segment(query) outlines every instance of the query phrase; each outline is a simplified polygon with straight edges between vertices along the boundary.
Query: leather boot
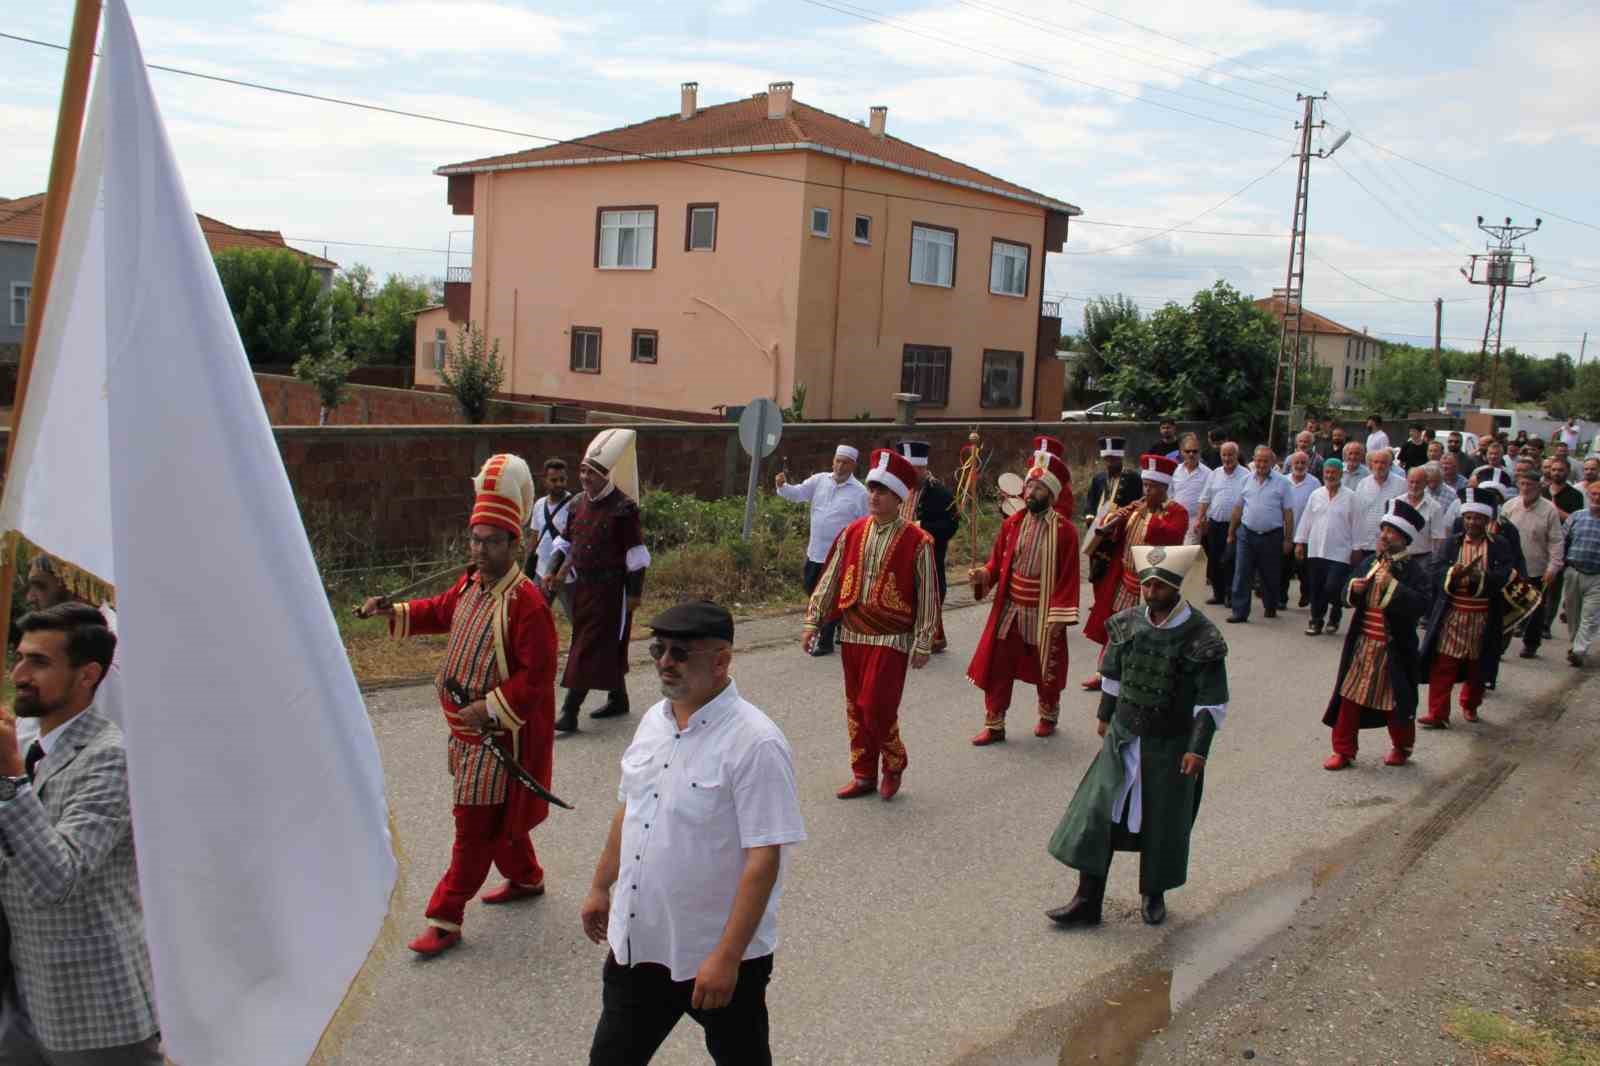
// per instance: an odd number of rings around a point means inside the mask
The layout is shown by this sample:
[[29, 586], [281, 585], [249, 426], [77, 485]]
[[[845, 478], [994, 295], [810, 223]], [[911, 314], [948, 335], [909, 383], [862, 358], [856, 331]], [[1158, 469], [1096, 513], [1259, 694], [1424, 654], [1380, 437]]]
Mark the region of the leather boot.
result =
[[1142, 898], [1141, 914], [1145, 923], [1152, 926], [1159, 925], [1164, 921], [1167, 913], [1164, 901], [1164, 893], [1150, 893]]
[[1106, 884], [1105, 879], [1080, 872], [1078, 887], [1072, 900], [1064, 906], [1047, 911], [1047, 917], [1061, 927], [1086, 927], [1100, 924], [1102, 917], [1103, 898]]
[[568, 690], [561, 711], [554, 724], [555, 731], [559, 733], [575, 733], [579, 731], [578, 714], [587, 691], [581, 690]]
[[598, 710], [591, 712], [590, 718], [601, 719], [625, 716], [629, 713], [630, 708], [628, 696], [626, 689], [618, 689], [610, 693], [607, 703]]

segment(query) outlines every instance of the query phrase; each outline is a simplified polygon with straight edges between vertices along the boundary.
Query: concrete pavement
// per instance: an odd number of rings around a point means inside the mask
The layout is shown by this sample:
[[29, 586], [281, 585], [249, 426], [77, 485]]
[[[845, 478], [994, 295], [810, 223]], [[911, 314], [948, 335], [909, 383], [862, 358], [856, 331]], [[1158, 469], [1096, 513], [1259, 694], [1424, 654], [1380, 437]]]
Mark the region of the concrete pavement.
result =
[[[1380, 765], [1386, 742], [1381, 732], [1363, 732], [1364, 750], [1355, 770], [1330, 775], [1319, 767], [1329, 748], [1320, 720], [1342, 639], [1303, 637], [1304, 610], [1226, 627], [1232, 696], [1227, 726], [1215, 742], [1194, 842], [1190, 885], [1169, 895], [1169, 925], [1152, 930], [1138, 921], [1135, 861], [1121, 856], [1112, 869], [1106, 926], [1090, 933], [1061, 933], [1041, 913], [1071, 896], [1075, 876], [1045, 854], [1044, 844], [1096, 749], [1092, 698], [1074, 683], [1092, 669], [1094, 647], [1074, 632], [1061, 735], [1042, 741], [1032, 738], [1033, 692], [1018, 685], [1011, 741], [980, 751], [967, 743], [982, 721], [981, 698], [963, 674], [986, 615], [987, 607], [947, 612], [951, 651], [910, 676], [900, 722], [911, 760], [903, 791], [894, 802], [834, 800], [831, 793], [848, 775], [839, 660], [800, 655], [797, 618], [759, 620], [741, 627], [735, 675], [742, 693], [779, 722], [794, 748], [809, 840], [789, 853], [771, 1005], [775, 1061], [786, 1063], [938, 1063], [997, 1044], [1032, 1013], [1058, 1009], [1094, 979], [1252, 886], [1303, 868], [1307, 852], [1337, 843], [1453, 778], [1474, 754], [1497, 745], [1540, 697], [1574, 687], [1577, 677], [1552, 643], [1539, 661], [1508, 658], [1480, 725], [1421, 735], [1415, 764], [1394, 770]], [[468, 907], [464, 945], [437, 960], [419, 961], [399, 945], [370, 964], [351, 1006], [357, 1011], [331, 1062], [582, 1064], [600, 1007], [599, 969], [605, 952], [583, 938], [576, 915], [616, 800], [617, 762], [656, 687], [642, 666], [630, 676], [635, 715], [622, 721], [584, 722], [584, 733], [557, 742], [555, 788], [579, 810], [555, 813], [534, 835], [550, 891], [540, 900], [501, 908]], [[404, 898], [396, 912], [401, 943], [422, 926], [421, 910], [448, 857], [450, 818], [442, 723], [430, 687], [384, 691], [369, 697], [403, 856]], [[654, 1061], [665, 1064], [706, 1062], [699, 1028], [686, 1018]]]

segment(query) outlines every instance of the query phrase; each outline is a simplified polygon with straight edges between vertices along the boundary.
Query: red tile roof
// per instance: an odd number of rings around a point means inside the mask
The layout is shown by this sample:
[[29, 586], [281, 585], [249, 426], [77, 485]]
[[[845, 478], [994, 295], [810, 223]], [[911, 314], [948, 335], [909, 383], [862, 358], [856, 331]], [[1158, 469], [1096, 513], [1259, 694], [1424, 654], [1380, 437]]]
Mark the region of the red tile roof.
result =
[[641, 157], [723, 155], [758, 151], [807, 150], [848, 156], [855, 161], [913, 173], [937, 181], [982, 189], [997, 195], [1076, 215], [1078, 208], [891, 136], [875, 137], [866, 126], [793, 100], [784, 119], [768, 119], [768, 94], [760, 93], [748, 98], [700, 109], [687, 121], [674, 114], [548, 146], [437, 167], [435, 174], [445, 175], [568, 164], [633, 161]]
[[[1302, 332], [1337, 335], [1368, 336], [1365, 331], [1359, 331], [1343, 325], [1307, 309], [1301, 307]], [[1255, 306], [1266, 311], [1281, 323], [1284, 313], [1284, 298], [1279, 294], [1274, 296], [1253, 301]]]
[[[258, 248], [287, 249], [301, 256], [314, 268], [335, 269], [338, 263], [289, 247], [279, 231], [243, 229], [197, 213], [197, 220], [213, 254], [232, 248]], [[37, 243], [42, 230], [43, 193], [0, 202], [0, 240]]]

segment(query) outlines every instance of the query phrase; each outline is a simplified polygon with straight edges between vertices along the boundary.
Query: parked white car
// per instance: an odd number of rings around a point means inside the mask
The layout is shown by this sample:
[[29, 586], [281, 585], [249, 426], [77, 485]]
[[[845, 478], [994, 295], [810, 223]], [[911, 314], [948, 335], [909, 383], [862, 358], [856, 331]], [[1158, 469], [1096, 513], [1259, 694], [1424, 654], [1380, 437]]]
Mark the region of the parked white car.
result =
[[1115, 401], [1108, 400], [1092, 405], [1088, 409], [1063, 411], [1061, 415], [1061, 421], [1109, 421], [1124, 420], [1132, 416]]

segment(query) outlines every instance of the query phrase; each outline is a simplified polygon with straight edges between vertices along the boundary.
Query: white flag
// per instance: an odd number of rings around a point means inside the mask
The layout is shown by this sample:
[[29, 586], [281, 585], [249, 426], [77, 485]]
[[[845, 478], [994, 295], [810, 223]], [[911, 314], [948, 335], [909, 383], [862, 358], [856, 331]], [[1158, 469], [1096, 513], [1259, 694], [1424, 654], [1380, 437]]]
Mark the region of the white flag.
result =
[[161, 1027], [169, 1058], [185, 1066], [298, 1064], [307, 1061], [381, 929], [396, 873], [376, 741], [316, 570], [288, 481], [212, 260], [173, 158], [124, 0], [107, 0], [103, 47], [30, 390], [0, 511], [0, 526], [117, 587], [122, 708], [141, 889]]

